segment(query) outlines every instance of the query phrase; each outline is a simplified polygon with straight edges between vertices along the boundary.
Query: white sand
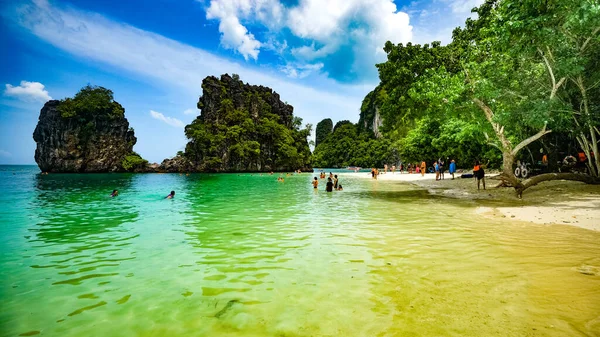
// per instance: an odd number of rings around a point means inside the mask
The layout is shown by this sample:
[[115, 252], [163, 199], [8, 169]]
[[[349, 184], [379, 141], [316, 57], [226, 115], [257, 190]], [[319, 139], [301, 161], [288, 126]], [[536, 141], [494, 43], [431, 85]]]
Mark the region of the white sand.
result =
[[[476, 207], [474, 213], [487, 217], [512, 221], [521, 221], [539, 224], [552, 224], [569, 225], [596, 231], [600, 231], [600, 186], [588, 185], [576, 182], [557, 181], [541, 184], [526, 191], [523, 197], [525, 201], [533, 201], [535, 205], [512, 206]], [[473, 179], [457, 179], [450, 181], [451, 176], [445, 173], [445, 181], [435, 182], [435, 174], [419, 174], [397, 173], [387, 173], [378, 175], [378, 181], [401, 181], [413, 183], [432, 192], [455, 198], [502, 200], [518, 203], [513, 190], [509, 188], [492, 188], [499, 182], [489, 179], [494, 175], [485, 175], [488, 188], [485, 192], [476, 190], [476, 185]], [[367, 179], [372, 179], [370, 172], [350, 173], [343, 173], [343, 176], [348, 176]]]
[[495, 218], [499, 217], [514, 220], [529, 222], [539, 224], [554, 224], [569, 225], [596, 231], [600, 231], [600, 195], [596, 196], [574, 201], [570, 200], [559, 201], [553, 202], [547, 205], [539, 206], [501, 207], [490, 208], [488, 207], [477, 207], [476, 213]]
[[[401, 174], [397, 172], [393, 173], [387, 172], [389, 173], [383, 174], [381, 171], [377, 180], [386, 181], [405, 181], [410, 182], [422, 180], [435, 180], [435, 174], [431, 173], [426, 174], [422, 177], [420, 173], [418, 174], [412, 173], [414, 174], [403, 173]], [[346, 173], [340, 173], [344, 176], [348, 176], [362, 178], [372, 179], [371, 172], [361, 172], [357, 173], [349, 171]], [[445, 177], [450, 177], [447, 173]]]

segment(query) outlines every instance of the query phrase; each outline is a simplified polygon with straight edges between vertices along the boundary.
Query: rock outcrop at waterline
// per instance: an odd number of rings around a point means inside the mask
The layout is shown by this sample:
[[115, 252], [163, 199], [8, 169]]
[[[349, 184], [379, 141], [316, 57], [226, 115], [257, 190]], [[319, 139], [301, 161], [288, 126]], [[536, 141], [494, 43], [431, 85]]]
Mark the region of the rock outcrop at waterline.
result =
[[148, 163], [133, 152], [133, 147], [137, 140], [124, 115], [124, 110], [121, 105], [113, 100], [111, 91], [100, 87], [88, 87], [82, 89], [73, 99], [69, 98], [60, 101], [56, 100], [48, 101], [41, 110], [38, 123], [33, 134], [37, 147], [35, 153], [35, 161], [43, 172], [71, 173], [82, 172], [114, 172], [133, 171], [142, 167]]
[[301, 119], [293, 116], [293, 107], [281, 101], [279, 95], [268, 87], [244, 84], [237, 75], [230, 76], [226, 74], [218, 78], [211, 76], [204, 79], [202, 84], [203, 92], [197, 105], [201, 113], [192, 123], [185, 128], [186, 136], [190, 140], [186, 147], [184, 156], [195, 171], [209, 172], [288, 171], [299, 169], [312, 170], [310, 163], [311, 157], [307, 139], [310, 130], [301, 128]]

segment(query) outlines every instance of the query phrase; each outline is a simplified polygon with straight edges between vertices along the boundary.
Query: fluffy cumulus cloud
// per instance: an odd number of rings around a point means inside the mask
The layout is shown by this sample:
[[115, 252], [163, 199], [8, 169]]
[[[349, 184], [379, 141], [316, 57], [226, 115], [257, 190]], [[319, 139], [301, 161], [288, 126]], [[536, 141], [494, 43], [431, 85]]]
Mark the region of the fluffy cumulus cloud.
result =
[[159, 120], [165, 123], [174, 127], [180, 128], [184, 128], [186, 124], [182, 121], [178, 119], [166, 116], [163, 114], [159, 112], [153, 111], [155, 110], [150, 110], [150, 114], [152, 118]]
[[[304, 64], [304, 69], [321, 70], [336, 80], [345, 81], [355, 81], [375, 78], [376, 71], [374, 65], [384, 60], [383, 45], [389, 40], [395, 43], [406, 43], [412, 39], [412, 31], [408, 14], [399, 11], [392, 0], [299, 0], [295, 5], [287, 6], [276, 0], [211, 0], [207, 12], [207, 18], [218, 20], [222, 43], [225, 47], [235, 49], [246, 58], [257, 59], [262, 47], [277, 51], [287, 64], [294, 63]], [[301, 77], [297, 69], [292, 69], [287, 65], [280, 69], [291, 77]], [[254, 35], [253, 30], [261, 34], [259, 39]], [[307, 75], [311, 72], [304, 71], [301, 75]], [[265, 42], [260, 42], [261, 37]]]
[[42, 83], [36, 82], [21, 81], [19, 86], [14, 86], [10, 84], [5, 84], [6, 87], [4, 93], [7, 96], [17, 97], [17, 98], [28, 101], [47, 101], [52, 99], [45, 87]]
[[272, 27], [280, 21], [282, 13], [282, 5], [276, 0], [230, 0], [220, 1], [211, 1], [206, 13], [207, 18], [219, 20], [219, 30], [221, 34], [221, 42], [224, 47], [237, 50], [247, 61], [250, 58], [257, 59], [262, 44], [255, 37], [240, 21], [240, 19], [246, 19], [251, 17]]

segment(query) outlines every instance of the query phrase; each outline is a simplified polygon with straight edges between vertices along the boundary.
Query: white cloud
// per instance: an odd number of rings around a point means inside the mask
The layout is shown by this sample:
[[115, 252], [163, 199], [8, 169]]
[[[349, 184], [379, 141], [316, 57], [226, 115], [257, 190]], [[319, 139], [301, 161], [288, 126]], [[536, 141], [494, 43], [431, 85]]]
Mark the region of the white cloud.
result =
[[167, 124], [176, 127], [180, 128], [184, 128], [186, 124], [182, 121], [178, 119], [166, 116], [163, 114], [159, 112], [153, 111], [155, 110], [150, 110], [150, 115], [155, 119], [162, 121]]
[[0, 150], [0, 157], [8, 158], [12, 157], [12, 154], [9, 152], [5, 150], [1, 149]]
[[252, 17], [262, 22], [268, 23], [269, 27], [273, 27], [279, 23], [281, 19], [283, 6], [276, 0], [229, 0], [225, 1], [217, 0], [212, 0], [206, 12], [207, 19], [215, 19], [219, 20], [219, 31], [221, 34], [221, 43], [226, 48], [237, 50], [246, 60], [250, 57], [256, 60], [258, 56], [262, 43], [256, 39], [254, 35], [240, 22], [240, 18]]
[[281, 71], [285, 73], [288, 77], [293, 78], [304, 78], [310, 75], [310, 74], [323, 68], [323, 63], [319, 63], [315, 64], [306, 64], [302, 65], [292, 64], [288, 64], [282, 67], [281, 66]]
[[195, 108], [189, 108], [191, 109], [187, 109], [182, 112], [186, 115], [197, 115], [199, 114], [199, 110]]
[[[317, 60], [325, 62], [324, 67], [328, 66], [326, 57], [337, 52], [347, 52], [344, 48], [351, 47], [346, 58], [348, 64], [342, 66], [341, 72], [348, 71], [360, 77], [365, 73], [374, 74], [374, 64], [385, 60], [382, 48], [387, 40], [405, 43], [412, 39], [412, 28], [409, 24], [409, 17], [406, 13], [398, 11], [396, 6], [392, 0], [300, 0], [296, 6], [286, 7], [278, 0], [211, 0], [207, 13], [207, 19], [215, 19], [220, 21], [220, 30], [222, 34], [222, 43], [226, 46], [234, 46], [246, 59], [250, 56], [256, 59], [262, 46], [275, 50], [272, 36], [282, 36], [291, 33], [296, 40], [303, 39], [305, 45], [296, 45], [291, 47], [291, 55], [295, 61], [310, 62]], [[270, 39], [267, 44], [262, 44], [249, 32], [247, 27], [264, 26]], [[336, 64], [332, 64], [332, 68], [340, 68], [339, 59]], [[278, 43], [287, 47], [287, 40]], [[246, 26], [241, 25], [241, 21], [246, 22]]]
[[6, 88], [4, 94], [7, 96], [11, 96], [19, 98], [24, 100], [28, 100], [47, 101], [52, 99], [45, 87], [42, 83], [36, 82], [21, 81], [19, 86], [13, 86], [9, 84], [6, 84]]

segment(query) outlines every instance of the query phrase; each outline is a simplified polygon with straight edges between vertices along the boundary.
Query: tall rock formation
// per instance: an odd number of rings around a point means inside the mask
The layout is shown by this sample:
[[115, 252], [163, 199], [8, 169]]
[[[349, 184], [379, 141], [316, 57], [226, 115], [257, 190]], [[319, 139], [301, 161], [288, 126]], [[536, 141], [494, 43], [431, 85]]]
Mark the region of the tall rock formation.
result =
[[136, 169], [135, 165], [144, 165], [148, 163], [132, 152], [136, 139], [133, 131], [124, 115], [124, 110], [121, 105], [112, 99], [112, 92], [106, 88], [88, 86], [82, 89], [73, 99], [69, 98], [60, 101], [56, 100], [48, 101], [41, 110], [38, 123], [33, 134], [37, 147], [35, 153], [35, 160], [42, 172], [58, 172], [63, 173], [86, 172], [114, 172], [127, 171], [123, 166], [124, 162], [129, 169]]
[[288, 171], [298, 169], [307, 170], [312, 169], [310, 165], [311, 155], [307, 139], [310, 130], [301, 129], [301, 119], [293, 116], [293, 107], [281, 101], [280, 96], [270, 88], [242, 83], [237, 75], [230, 76], [226, 74], [218, 78], [211, 76], [204, 79], [202, 84], [203, 92], [197, 104], [202, 113], [184, 130], [189, 140], [184, 153], [194, 170], [219, 172], [270, 171]]
[[329, 118], [325, 119], [324, 119], [318, 123], [316, 127], [316, 131], [315, 148], [327, 138], [333, 131], [333, 121]]

